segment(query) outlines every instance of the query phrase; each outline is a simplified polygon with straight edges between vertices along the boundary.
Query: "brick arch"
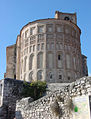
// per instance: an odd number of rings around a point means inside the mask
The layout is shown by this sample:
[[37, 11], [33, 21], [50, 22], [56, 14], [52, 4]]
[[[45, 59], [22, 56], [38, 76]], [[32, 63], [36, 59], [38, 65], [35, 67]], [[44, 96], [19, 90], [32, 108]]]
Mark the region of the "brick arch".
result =
[[31, 54], [29, 57], [29, 70], [32, 70], [34, 67], [34, 54]]
[[43, 52], [39, 52], [37, 55], [37, 68], [39, 69], [43, 68]]

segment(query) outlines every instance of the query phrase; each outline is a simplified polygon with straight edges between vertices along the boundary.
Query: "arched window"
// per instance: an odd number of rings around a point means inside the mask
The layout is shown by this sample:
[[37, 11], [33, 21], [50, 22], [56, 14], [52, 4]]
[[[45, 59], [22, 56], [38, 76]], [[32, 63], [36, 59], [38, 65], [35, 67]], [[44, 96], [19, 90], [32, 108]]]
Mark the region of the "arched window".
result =
[[54, 76], [52, 71], [50, 71], [49, 74], [49, 79], [52, 80], [54, 79]]
[[71, 68], [71, 58], [69, 54], [66, 54], [66, 66], [68, 69]]
[[43, 54], [44, 53], [40, 52], [37, 57], [37, 68], [43, 68]]
[[33, 79], [33, 71], [29, 73], [29, 81], [32, 81]]
[[54, 56], [53, 58], [53, 53], [49, 52], [48, 55], [47, 59], [48, 58], [47, 64], [48, 62], [48, 68], [53, 68], [53, 62], [54, 64], [53, 60]]
[[62, 53], [60, 53], [62, 52], [58, 53], [57, 58], [57, 66], [58, 68], [62, 68]]
[[39, 71], [38, 71], [37, 75], [37, 79], [40, 80], [44, 79], [43, 78], [43, 71], [41, 70]]
[[24, 73], [26, 71], [27, 63], [27, 55], [24, 59]]
[[62, 80], [62, 76], [63, 75], [59, 74], [59, 79]]
[[29, 70], [32, 70], [34, 67], [34, 55], [32, 53], [29, 58]]

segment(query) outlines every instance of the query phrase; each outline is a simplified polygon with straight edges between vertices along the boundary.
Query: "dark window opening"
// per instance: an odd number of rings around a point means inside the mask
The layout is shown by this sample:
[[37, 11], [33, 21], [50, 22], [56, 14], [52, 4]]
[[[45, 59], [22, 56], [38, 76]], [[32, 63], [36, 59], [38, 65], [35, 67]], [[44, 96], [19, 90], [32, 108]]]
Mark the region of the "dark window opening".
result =
[[62, 79], [62, 75], [59, 75], [59, 79]]
[[68, 80], [70, 80], [70, 77], [68, 75]]
[[16, 75], [14, 75], [14, 79], [16, 79]]
[[61, 60], [61, 56], [59, 54], [58, 56], [58, 60]]
[[64, 20], [70, 20], [69, 17], [65, 17]]
[[50, 79], [52, 79], [52, 73], [50, 76]]

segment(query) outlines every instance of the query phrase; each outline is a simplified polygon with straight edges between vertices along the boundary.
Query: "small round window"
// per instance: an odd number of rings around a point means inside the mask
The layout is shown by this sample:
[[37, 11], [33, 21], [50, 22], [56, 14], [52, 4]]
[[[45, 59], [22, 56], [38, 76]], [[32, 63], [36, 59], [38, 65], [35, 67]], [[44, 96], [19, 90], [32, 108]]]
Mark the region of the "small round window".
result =
[[65, 17], [64, 20], [70, 20], [69, 17]]

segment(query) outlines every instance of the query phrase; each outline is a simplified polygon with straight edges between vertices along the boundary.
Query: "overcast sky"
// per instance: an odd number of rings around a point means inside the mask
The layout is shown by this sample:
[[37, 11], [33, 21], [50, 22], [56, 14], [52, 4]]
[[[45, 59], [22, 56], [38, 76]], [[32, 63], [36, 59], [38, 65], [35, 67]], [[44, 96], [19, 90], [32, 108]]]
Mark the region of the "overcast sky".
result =
[[91, 0], [0, 0], [0, 79], [2, 79], [6, 70], [6, 47], [15, 43], [16, 41], [17, 36], [24, 25], [26, 25], [28, 22], [33, 21], [37, 19], [52, 18], [54, 18], [55, 14], [55, 11], [65, 12], [69, 13], [73, 13], [76, 12], [77, 14], [77, 23], [80, 28], [82, 33], [81, 36], [81, 43], [82, 53], [86, 55], [88, 57], [87, 64], [88, 62], [88, 66], [89, 74], [91, 74]]

